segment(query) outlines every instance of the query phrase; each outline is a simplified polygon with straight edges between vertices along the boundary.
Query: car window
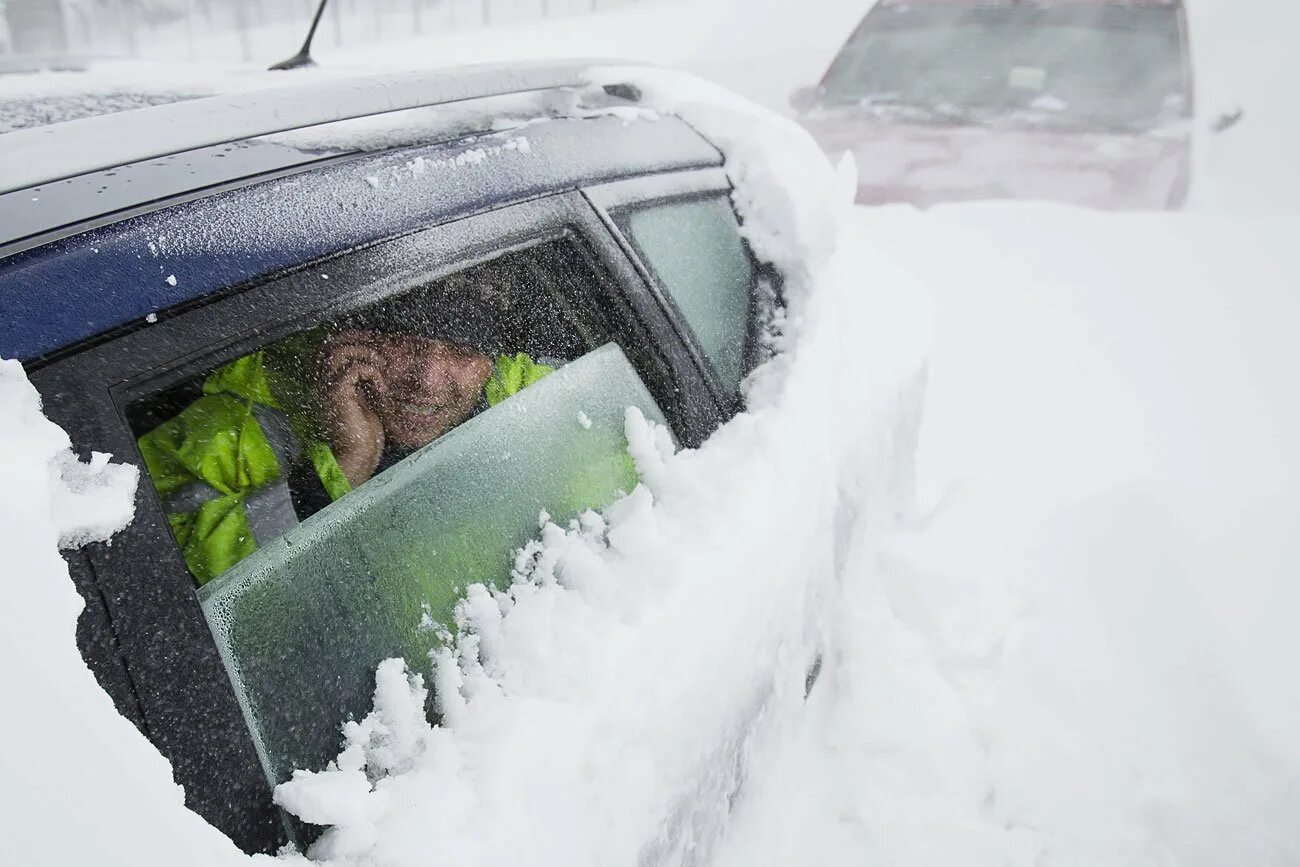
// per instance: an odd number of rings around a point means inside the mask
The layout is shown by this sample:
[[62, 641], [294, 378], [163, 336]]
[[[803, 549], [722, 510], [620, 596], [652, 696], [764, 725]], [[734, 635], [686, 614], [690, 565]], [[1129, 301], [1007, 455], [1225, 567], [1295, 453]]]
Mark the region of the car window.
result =
[[571, 261], [553, 249], [555, 242], [499, 258], [434, 281], [392, 299], [352, 311], [267, 344], [131, 405], [128, 413], [147, 472], [160, 499], [175, 541], [197, 584], [206, 584], [258, 549], [382, 475], [406, 457], [605, 341], [603, 336], [567, 309], [567, 283], [591, 278], [559, 264]]
[[738, 222], [726, 195], [657, 202], [619, 215], [621, 224], [647, 264], [652, 269], [692, 330], [726, 392], [736, 395], [752, 354], [754, 267], [739, 233]]
[[414, 669], [428, 674], [430, 649], [438, 645], [438, 629], [451, 627], [453, 609], [466, 584], [509, 584], [516, 550], [536, 536], [542, 512], [561, 521], [609, 503], [638, 481], [624, 439], [624, 414], [631, 405], [662, 425], [665, 418], [618, 346], [610, 342], [549, 375], [511, 399], [486, 410], [446, 436], [406, 458], [382, 476], [257, 551], [199, 591], [204, 608], [259, 747], [271, 784], [282, 782], [296, 768], [321, 769], [338, 751], [338, 723], [365, 715], [373, 689], [374, 666], [383, 659], [403, 655]]
[[[581, 302], [602, 280], [568, 237], [515, 250], [370, 304], [311, 322], [127, 406], [127, 416], [174, 539], [197, 585], [198, 596], [271, 784], [284, 781], [295, 767], [319, 769], [337, 752], [339, 723], [365, 715], [373, 689], [374, 667], [397, 655], [428, 676], [429, 652], [455, 627], [454, 610], [467, 584], [509, 584], [517, 550], [536, 535], [542, 513], [564, 520], [607, 505], [638, 482], [622, 430], [629, 405], [663, 425], [666, 417], [600, 317]], [[343, 299], [367, 287], [346, 285], [346, 267], [332, 273]]]
[[1184, 77], [1179, 11], [1173, 6], [1074, 4], [1046, 8], [1033, 4], [972, 8], [964, 4], [876, 6], [832, 65], [823, 83], [824, 101], [831, 105], [861, 105], [885, 116], [944, 122], [966, 119], [1052, 125], [1148, 126], [1182, 117], [1190, 108]]

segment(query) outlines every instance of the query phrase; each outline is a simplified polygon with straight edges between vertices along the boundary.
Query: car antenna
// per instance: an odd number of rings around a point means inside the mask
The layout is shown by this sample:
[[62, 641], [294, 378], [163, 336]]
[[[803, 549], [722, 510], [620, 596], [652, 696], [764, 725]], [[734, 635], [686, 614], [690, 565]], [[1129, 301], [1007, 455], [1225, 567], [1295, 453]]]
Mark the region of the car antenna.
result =
[[297, 54], [285, 60], [270, 66], [268, 70], [289, 70], [314, 66], [316, 65], [310, 53], [313, 39], [321, 19], [328, 0], [321, 0], [314, 16], [304, 43]]

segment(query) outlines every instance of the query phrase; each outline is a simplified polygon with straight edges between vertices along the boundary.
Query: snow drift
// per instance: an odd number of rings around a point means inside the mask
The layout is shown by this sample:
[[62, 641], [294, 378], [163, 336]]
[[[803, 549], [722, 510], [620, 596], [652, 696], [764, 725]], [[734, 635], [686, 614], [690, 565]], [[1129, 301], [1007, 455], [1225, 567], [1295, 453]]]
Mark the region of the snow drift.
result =
[[1188, 865], [1300, 863], [1300, 688], [1288, 671], [1297, 649], [1292, 621], [1300, 606], [1300, 550], [1294, 534], [1300, 512], [1300, 406], [1294, 338], [1300, 319], [1295, 220], [1247, 220], [1185, 215], [1115, 217], [1057, 207], [989, 205], [946, 209], [924, 216], [903, 209], [860, 214], [864, 229], [934, 291], [938, 316], [917, 464], [923, 506], [886, 537], [857, 534], [834, 630], [839, 650], [796, 735], [755, 775], [754, 798], [743, 806], [719, 865], [792, 863]]
[[[776, 357], [747, 383], [750, 407], [699, 450], [674, 454], [664, 434], [632, 415], [626, 429], [645, 484], [602, 515], [555, 516], [498, 586], [470, 589], [457, 643], [439, 654], [436, 683], [420, 683], [391, 661], [378, 671], [374, 715], [342, 728], [336, 768], [282, 786], [279, 801], [308, 820], [333, 826], [311, 855], [339, 863], [576, 864], [1300, 864], [1300, 691], [1294, 678], [1300, 425], [1294, 335], [1300, 331], [1295, 220], [1181, 215], [1118, 217], [1031, 205], [849, 213], [852, 167], [833, 172], [803, 134], [691, 84], [648, 76], [644, 89], [660, 110], [679, 112], [723, 145], [754, 248], [787, 271], [789, 303]], [[184, 808], [164, 762], [98, 690], [74, 649], [75, 597], [56, 546], [104, 538], [128, 518], [134, 474], [102, 457], [78, 463], [13, 363], [0, 367], [0, 441], [12, 604], [0, 611], [7, 704], [0, 860], [7, 864], [227, 864], [244, 857]], [[432, 729], [418, 711], [425, 689], [437, 692], [447, 725]], [[822, 675], [805, 702], [807, 666], [820, 656]]]

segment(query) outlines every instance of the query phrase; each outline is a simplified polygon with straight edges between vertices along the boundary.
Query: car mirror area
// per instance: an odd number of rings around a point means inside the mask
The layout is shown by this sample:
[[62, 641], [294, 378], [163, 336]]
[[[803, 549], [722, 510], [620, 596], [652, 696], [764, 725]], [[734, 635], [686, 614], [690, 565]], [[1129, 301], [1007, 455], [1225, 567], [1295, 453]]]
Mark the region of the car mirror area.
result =
[[1216, 111], [1209, 122], [1209, 129], [1216, 134], [1225, 132], [1237, 125], [1244, 118], [1244, 108], [1239, 105], [1235, 105]]
[[790, 95], [789, 102], [792, 108], [799, 114], [804, 114], [812, 110], [817, 104], [821, 95], [820, 87], [814, 86], [805, 86], [797, 89]]
[[591, 329], [573, 322], [558, 302], [561, 281], [533, 258], [555, 264], [565, 257], [545, 246], [510, 254], [282, 338], [134, 403], [128, 411], [145, 467], [164, 507], [172, 533], [197, 584], [204, 586], [253, 552], [483, 410], [503, 400], [590, 349]]

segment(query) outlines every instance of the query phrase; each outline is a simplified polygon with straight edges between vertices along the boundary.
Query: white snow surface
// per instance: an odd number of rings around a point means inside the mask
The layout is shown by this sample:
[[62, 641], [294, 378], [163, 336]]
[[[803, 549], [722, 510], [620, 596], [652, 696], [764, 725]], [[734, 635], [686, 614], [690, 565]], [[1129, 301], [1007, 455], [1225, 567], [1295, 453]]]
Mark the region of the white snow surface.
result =
[[[701, 86], [662, 76], [644, 82], [658, 109], [681, 114], [723, 144], [752, 242], [792, 274], [782, 353], [747, 383], [751, 407], [697, 451], [672, 454], [664, 435], [633, 414], [626, 429], [645, 484], [602, 515], [550, 518], [498, 590], [470, 588], [455, 649], [439, 656], [436, 683], [419, 683], [391, 660], [378, 669], [375, 714], [342, 728], [337, 768], [281, 786], [276, 798], [308, 819], [334, 825], [311, 856], [341, 864], [718, 864], [1300, 865], [1300, 682], [1296, 678], [1300, 501], [1300, 365], [1293, 347], [1300, 328], [1300, 222], [1293, 213], [1294, 70], [1275, 47], [1295, 28], [1260, 22], [1297, 16], [1255, 0], [1230, 6], [1199, 0], [1190, 8], [1208, 83], [1233, 79], [1248, 118], [1200, 154], [1210, 180], [1192, 214], [1116, 216], [1034, 204], [848, 211], [852, 165], [831, 169], [805, 137]], [[105, 538], [130, 518], [135, 472], [100, 455], [79, 463], [13, 362], [0, 363], [0, 474], [11, 603], [0, 610], [6, 753], [0, 799], [0, 865], [241, 864], [247, 857], [186, 809], [161, 757], [113, 708], [75, 651], [76, 596], [57, 548]], [[780, 52], [766, 25], [814, 13], [765, 1], [735, 18], [740, 48], [710, 54], [719, 76], [774, 104], [816, 62], [762, 63]], [[591, 55], [592, 30], [563, 42], [504, 32], [497, 49]], [[639, 10], [612, 16], [608, 53], [627, 54], [655, 18]], [[655, 51], [708, 53], [718, 29], [671, 30]], [[734, 810], [680, 807], [727, 802], [730, 747], [740, 748], [749, 771]], [[424, 689], [438, 693], [446, 726], [431, 729], [418, 712]], [[804, 668], [818, 650], [825, 661], [815, 690], [802, 701]]]
[[[1064, 208], [1001, 206], [859, 212], [792, 311], [788, 352], [753, 382], [754, 406], [698, 451], [671, 455], [666, 439], [633, 414], [627, 431], [646, 484], [609, 512], [564, 526], [549, 522], [506, 591], [471, 590], [457, 651], [439, 659], [445, 728], [431, 729], [419, 713], [421, 689], [395, 662], [380, 667], [375, 716], [348, 727], [340, 769], [281, 788], [280, 800], [309, 818], [337, 824], [313, 855], [342, 863], [636, 863], [683, 791], [689, 792], [734, 718], [767, 695], [767, 715], [747, 747], [751, 770], [724, 841], [713, 840], [716, 864], [1295, 864], [1300, 802], [1300, 688], [1293, 677], [1299, 473], [1292, 446], [1300, 429], [1292, 337], [1300, 320], [1295, 220], [1101, 215]], [[9, 741], [29, 746], [6, 760], [4, 864], [96, 864], [231, 863], [244, 857], [184, 809], [157, 753], [112, 709], [76, 654], [71, 631], [79, 605], [55, 548], [73, 525], [31, 505], [67, 496], [67, 438], [38, 416], [37, 398], [11, 362], [2, 369], [7, 543], [25, 606], [5, 608], [6, 686], [29, 699], [5, 719]], [[121, 477], [95, 498], [122, 523], [134, 478]], [[805, 653], [823, 650], [824, 669], [807, 705], [800, 701]], [[920, 440], [911, 436], [918, 362], [929, 358]], [[115, 465], [98, 458], [76, 471], [100, 478]], [[920, 498], [909, 498], [913, 441]], [[934, 339], [927, 305], [917, 283], [934, 294]]]
[[1289, 672], [1297, 651], [1300, 473], [1295, 447], [1300, 418], [1293, 334], [1300, 323], [1298, 221], [1194, 216], [1109, 216], [1064, 208], [990, 205], [945, 209], [924, 216], [900, 208], [860, 213], [861, 228], [934, 292], [938, 319], [917, 462], [921, 507], [889, 534], [856, 533], [831, 634], [836, 652], [791, 741], [764, 758], [718, 864], [1300, 865], [1300, 685]]

